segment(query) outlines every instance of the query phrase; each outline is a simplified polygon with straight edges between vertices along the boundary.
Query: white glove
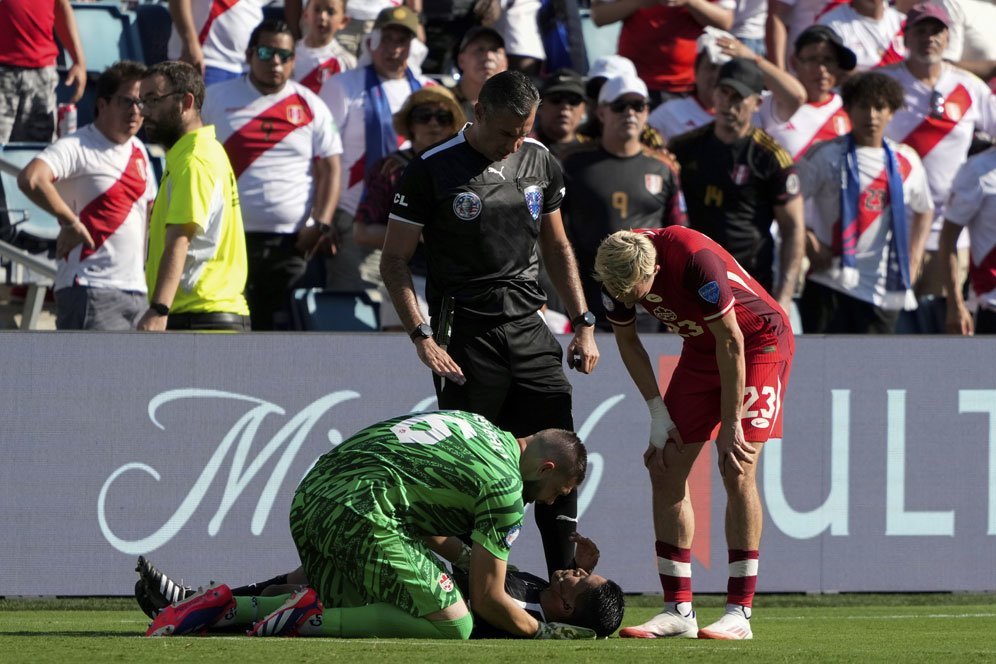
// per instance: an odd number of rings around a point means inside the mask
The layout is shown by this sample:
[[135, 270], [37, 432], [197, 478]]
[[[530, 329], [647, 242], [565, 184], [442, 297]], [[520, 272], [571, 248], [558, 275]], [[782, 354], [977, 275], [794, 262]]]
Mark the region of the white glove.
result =
[[595, 631], [590, 629], [564, 623], [552, 622], [539, 622], [539, 629], [533, 638], [544, 640], [580, 640], [595, 639], [597, 635]]
[[650, 443], [655, 447], [659, 449], [663, 449], [669, 436], [669, 431], [675, 427], [674, 423], [661, 397], [657, 396], [650, 399], [646, 402], [651, 415]]

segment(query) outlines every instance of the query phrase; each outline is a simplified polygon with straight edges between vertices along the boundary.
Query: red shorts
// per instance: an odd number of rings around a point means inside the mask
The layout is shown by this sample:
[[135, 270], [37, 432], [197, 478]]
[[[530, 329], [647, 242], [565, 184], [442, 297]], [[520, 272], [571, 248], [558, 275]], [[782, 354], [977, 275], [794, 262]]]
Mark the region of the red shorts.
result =
[[[714, 440], [721, 418], [721, 383], [718, 368], [705, 368], [699, 363], [688, 361], [684, 353], [679, 360], [664, 396], [664, 402], [683, 440], [688, 444]], [[745, 440], [749, 442], [765, 442], [770, 438], [782, 438], [782, 404], [791, 369], [791, 356], [782, 361], [760, 363], [747, 361], [742, 419]]]

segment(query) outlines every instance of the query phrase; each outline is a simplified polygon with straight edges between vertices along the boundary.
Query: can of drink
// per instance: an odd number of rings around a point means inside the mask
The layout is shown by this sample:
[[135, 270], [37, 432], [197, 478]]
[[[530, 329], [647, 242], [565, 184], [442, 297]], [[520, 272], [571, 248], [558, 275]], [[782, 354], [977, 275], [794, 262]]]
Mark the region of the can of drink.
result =
[[59, 104], [57, 108], [57, 133], [59, 137], [65, 136], [77, 130], [77, 109], [75, 104], [69, 103]]

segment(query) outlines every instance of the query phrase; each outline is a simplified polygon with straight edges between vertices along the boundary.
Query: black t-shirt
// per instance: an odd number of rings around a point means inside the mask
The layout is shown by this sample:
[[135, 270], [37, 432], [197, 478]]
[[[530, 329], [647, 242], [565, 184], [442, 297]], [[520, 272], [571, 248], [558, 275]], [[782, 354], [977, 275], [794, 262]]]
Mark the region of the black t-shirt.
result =
[[[549, 582], [539, 577], [525, 572], [515, 571], [507, 571], [505, 581], [505, 591], [514, 600], [528, 613], [538, 621], [545, 623], [546, 619], [540, 605], [540, 594], [549, 587]], [[474, 626], [471, 637], [476, 639], [521, 638], [493, 626], [474, 613]], [[465, 598], [469, 599], [469, 577], [466, 571], [454, 569], [452, 575], [458, 587]]]
[[648, 149], [632, 157], [617, 157], [604, 150], [599, 144], [577, 149], [564, 158], [563, 165], [567, 194], [563, 209], [565, 224], [575, 252], [588, 305], [600, 320], [604, 318], [604, 308], [601, 303], [600, 285], [593, 277], [595, 256], [599, 245], [606, 236], [617, 231], [638, 228], [656, 228], [685, 223], [678, 180], [670, 166]]
[[463, 321], [494, 326], [535, 313], [546, 301], [538, 282], [538, 240], [543, 215], [558, 211], [565, 192], [561, 170], [552, 154], [536, 140], [527, 139], [519, 151], [500, 162], [492, 162], [469, 145], [462, 132], [429, 150], [410, 163], [401, 180], [389, 218], [422, 226], [428, 272], [426, 295], [431, 314], [438, 314], [443, 296], [454, 296], [456, 325]]
[[668, 147], [676, 156], [681, 167], [681, 185], [687, 208], [689, 226], [711, 237], [730, 253], [766, 289], [771, 289], [773, 278], [774, 240], [770, 232], [775, 207], [783, 205], [799, 194], [799, 184], [792, 158], [769, 134], [754, 126], [746, 136], [728, 144], [721, 141], [714, 135], [714, 123], [673, 138]]

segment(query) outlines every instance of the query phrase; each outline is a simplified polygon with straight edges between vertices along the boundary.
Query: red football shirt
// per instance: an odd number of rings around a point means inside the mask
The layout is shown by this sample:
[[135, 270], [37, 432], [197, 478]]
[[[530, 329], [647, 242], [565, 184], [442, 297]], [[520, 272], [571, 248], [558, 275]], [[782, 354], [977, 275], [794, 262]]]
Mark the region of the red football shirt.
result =
[[[699, 232], [683, 227], [673, 226], [659, 229], [641, 229], [636, 231], [649, 237], [657, 250], [657, 264], [661, 266], [649, 292], [640, 304], [672, 331], [684, 338], [683, 354], [701, 355], [702, 362], [710, 367], [715, 365], [716, 340], [707, 325], [733, 309], [744, 338], [746, 357], [751, 362], [775, 362], [787, 359], [792, 345], [786, 338], [792, 335], [787, 316], [773, 298], [718, 244]], [[603, 300], [609, 321], [617, 325], [632, 324], [635, 318], [634, 308], [627, 307], [613, 298], [603, 288]]]
[[1, 0], [0, 5], [0, 65], [13, 67], [38, 68], [53, 66], [58, 56], [58, 48], [54, 39], [55, 7], [55, 0]]

